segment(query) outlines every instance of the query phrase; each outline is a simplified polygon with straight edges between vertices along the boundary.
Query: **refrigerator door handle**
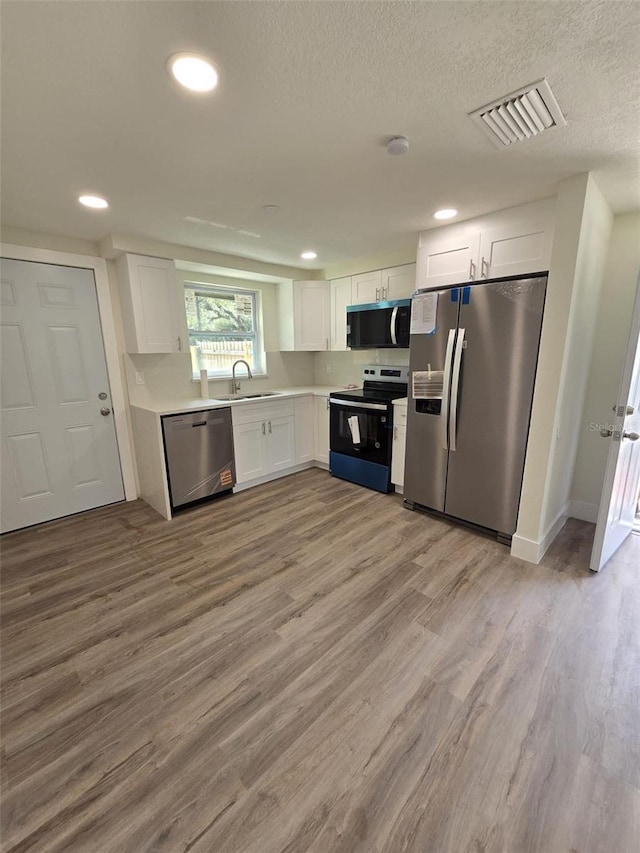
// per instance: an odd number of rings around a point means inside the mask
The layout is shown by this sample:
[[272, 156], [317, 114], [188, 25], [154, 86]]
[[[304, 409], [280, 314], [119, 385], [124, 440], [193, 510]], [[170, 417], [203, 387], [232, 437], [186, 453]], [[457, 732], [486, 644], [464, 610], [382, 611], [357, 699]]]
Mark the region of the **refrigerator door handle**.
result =
[[456, 329], [449, 329], [445, 358], [443, 380], [443, 387], [440, 418], [441, 418], [441, 444], [444, 450], [449, 450], [448, 428], [449, 420], [449, 405], [452, 363], [456, 333]]
[[396, 324], [397, 320], [398, 306], [396, 305], [392, 311], [390, 322], [390, 332], [392, 344], [397, 347], [397, 343]]
[[465, 329], [459, 327], [453, 364], [449, 424], [449, 450], [456, 451], [457, 416], [460, 374], [462, 355], [464, 347]]

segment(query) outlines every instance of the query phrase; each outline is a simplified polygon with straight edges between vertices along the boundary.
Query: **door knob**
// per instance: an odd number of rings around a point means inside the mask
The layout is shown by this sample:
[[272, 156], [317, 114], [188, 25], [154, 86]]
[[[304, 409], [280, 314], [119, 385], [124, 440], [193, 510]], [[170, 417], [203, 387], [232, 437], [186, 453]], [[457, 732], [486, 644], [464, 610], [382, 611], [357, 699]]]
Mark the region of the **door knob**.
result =
[[600, 436], [604, 438], [607, 438], [612, 436], [613, 432], [611, 429], [606, 428], [602, 428], [600, 431]]
[[107, 416], [111, 414], [111, 409], [107, 407], [102, 407], [100, 410], [100, 414], [103, 416]]
[[98, 394], [98, 398], [103, 401], [107, 399], [107, 395], [108, 396], [106, 392], [101, 392]]
[[623, 432], [622, 436], [623, 438], [627, 438], [632, 441], [636, 441], [640, 438], [640, 434], [639, 434], [635, 432]]

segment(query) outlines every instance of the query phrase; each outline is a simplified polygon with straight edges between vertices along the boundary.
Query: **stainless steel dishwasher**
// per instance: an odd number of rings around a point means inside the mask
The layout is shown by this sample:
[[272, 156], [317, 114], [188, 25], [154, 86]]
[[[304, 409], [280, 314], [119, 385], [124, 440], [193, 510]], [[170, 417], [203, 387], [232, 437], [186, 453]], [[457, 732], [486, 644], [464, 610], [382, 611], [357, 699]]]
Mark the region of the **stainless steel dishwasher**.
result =
[[176, 508], [232, 489], [236, 481], [232, 424], [230, 407], [162, 417], [162, 423], [169, 488], [172, 508]]

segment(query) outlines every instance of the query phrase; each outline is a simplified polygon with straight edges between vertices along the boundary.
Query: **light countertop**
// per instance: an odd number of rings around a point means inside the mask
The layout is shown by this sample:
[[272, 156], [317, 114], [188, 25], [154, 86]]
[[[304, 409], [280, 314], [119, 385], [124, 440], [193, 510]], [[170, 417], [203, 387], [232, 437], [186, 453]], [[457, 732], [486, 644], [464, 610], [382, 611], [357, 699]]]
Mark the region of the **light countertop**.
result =
[[[162, 416], [187, 412], [213, 409], [253, 403], [273, 402], [279, 399], [313, 395], [314, 396], [327, 397], [332, 391], [344, 390], [345, 386], [298, 386], [290, 388], [270, 389], [275, 392], [274, 396], [259, 398], [240, 399], [231, 401], [212, 398], [208, 399], [198, 397], [194, 398], [156, 400], [152, 402], [141, 404], [132, 404], [132, 408], [136, 408]], [[252, 393], [247, 386], [247, 393]]]

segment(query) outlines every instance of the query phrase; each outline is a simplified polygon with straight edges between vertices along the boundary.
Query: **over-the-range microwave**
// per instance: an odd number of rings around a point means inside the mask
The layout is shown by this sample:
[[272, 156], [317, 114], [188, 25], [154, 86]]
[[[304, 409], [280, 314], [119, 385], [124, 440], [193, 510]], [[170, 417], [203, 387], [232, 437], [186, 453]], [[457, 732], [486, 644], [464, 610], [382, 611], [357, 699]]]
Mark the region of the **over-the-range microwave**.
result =
[[347, 346], [352, 349], [409, 348], [411, 305], [411, 299], [403, 299], [367, 304], [347, 306]]

